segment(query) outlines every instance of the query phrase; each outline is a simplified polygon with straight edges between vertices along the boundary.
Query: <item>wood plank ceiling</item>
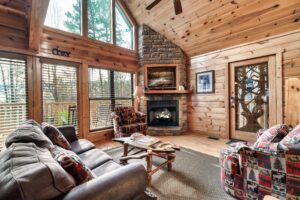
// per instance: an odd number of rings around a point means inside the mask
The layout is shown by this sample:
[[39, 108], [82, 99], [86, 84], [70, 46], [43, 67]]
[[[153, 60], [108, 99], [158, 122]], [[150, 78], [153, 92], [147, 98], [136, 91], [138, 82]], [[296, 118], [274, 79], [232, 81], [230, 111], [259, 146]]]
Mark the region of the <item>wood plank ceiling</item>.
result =
[[182, 48], [189, 56], [193, 56], [228, 47], [261, 39], [267, 37], [290, 31], [295, 30], [300, 28], [300, 0], [181, 0], [182, 3], [183, 13], [175, 16], [172, 0], [163, 0], [155, 7], [148, 12], [145, 8], [154, 0], [124, 0], [128, 7], [139, 24], [147, 24], [152, 28], [165, 36], [170, 40]]

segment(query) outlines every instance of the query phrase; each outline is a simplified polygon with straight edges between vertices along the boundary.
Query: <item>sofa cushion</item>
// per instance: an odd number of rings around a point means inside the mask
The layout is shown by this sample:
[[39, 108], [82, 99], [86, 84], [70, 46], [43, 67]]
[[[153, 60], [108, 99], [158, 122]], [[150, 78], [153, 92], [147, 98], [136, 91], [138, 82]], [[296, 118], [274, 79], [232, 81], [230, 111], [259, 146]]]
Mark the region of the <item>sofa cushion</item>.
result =
[[77, 154], [80, 154], [87, 151], [95, 148], [95, 145], [88, 140], [84, 139], [80, 139], [76, 141], [70, 143], [71, 147], [71, 150]]
[[31, 142], [35, 144], [39, 147], [48, 148], [52, 146], [53, 145], [49, 138], [45, 136], [45, 135], [42, 131], [41, 127], [33, 120], [29, 120], [24, 122], [24, 124], [20, 125], [16, 130], [7, 136], [5, 143], [6, 147], [8, 148], [11, 144], [16, 143], [26, 143]]
[[57, 197], [66, 193], [75, 186], [75, 181], [52, 157], [48, 149], [38, 147], [33, 143], [13, 143], [5, 151], [0, 152], [0, 172], [1, 176], [0, 181], [0, 199], [24, 199], [37, 200], [52, 199]]
[[142, 132], [146, 130], [147, 130], [148, 126], [146, 123], [134, 123], [136, 124], [132, 124], [124, 125], [119, 127], [119, 131], [123, 133], [129, 133], [127, 134], [137, 132]]
[[94, 169], [93, 168], [93, 173], [98, 177], [103, 175], [107, 173], [122, 167], [118, 164], [111, 160], [109, 161], [108, 161]]
[[44, 122], [43, 121], [42, 126], [43, 131], [48, 138], [52, 141], [52, 143], [61, 147], [68, 150], [71, 150], [71, 146], [70, 144], [61, 132], [54, 126]]
[[53, 146], [50, 150], [51, 153], [54, 159], [70, 174], [71, 174], [76, 181], [77, 185], [81, 184], [95, 178], [94, 174], [92, 172], [89, 168], [86, 167], [85, 163], [80, 159], [78, 155], [77, 155], [73, 152], [62, 148], [58, 146]]
[[102, 151], [98, 149], [93, 149], [78, 155], [83, 161], [87, 166], [88, 168], [92, 169], [92, 170], [106, 162], [110, 160], [112, 160], [112, 158]]
[[[287, 125], [283, 124], [279, 124], [272, 127], [263, 132], [259, 138], [257, 140], [254, 145], [254, 148], [260, 149], [259, 148], [268, 144], [269, 143], [277, 143], [281, 141], [288, 133], [289, 129]], [[265, 145], [260, 145], [263, 144]]]

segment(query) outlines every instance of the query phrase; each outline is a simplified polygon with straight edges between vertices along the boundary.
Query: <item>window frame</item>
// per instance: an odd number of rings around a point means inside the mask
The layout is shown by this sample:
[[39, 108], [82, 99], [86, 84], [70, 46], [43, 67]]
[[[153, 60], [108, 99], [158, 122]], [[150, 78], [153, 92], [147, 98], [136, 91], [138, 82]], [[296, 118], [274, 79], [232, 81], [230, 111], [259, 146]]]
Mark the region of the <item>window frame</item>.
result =
[[76, 68], [76, 73], [77, 79], [76, 83], [77, 93], [77, 98], [76, 102], [77, 110], [77, 119], [76, 130], [77, 134], [82, 135], [81, 130], [81, 121], [80, 116], [82, 111], [81, 106], [81, 80], [81, 66], [79, 63], [66, 61], [46, 58], [41, 58], [39, 59], [40, 71], [39, 79], [40, 83], [40, 99], [41, 113], [40, 118], [43, 123], [44, 117], [44, 106], [43, 87], [43, 64], [59, 65]]
[[[128, 14], [124, 8], [120, 3], [121, 2], [117, 1], [114, 7], [115, 11], [114, 12], [115, 19], [116, 17], [118, 8], [119, 9], [121, 10], [120, 15], [125, 18], [126, 19], [124, 19], [126, 23], [130, 24], [132, 26], [131, 41], [131, 47], [130, 49], [134, 50], [135, 48], [135, 35], [136, 27], [131, 19], [128, 15]], [[117, 26], [115, 21], [115, 25], [114, 29], [115, 33], [115, 36], [116, 38]], [[126, 47], [123, 47], [117, 44], [117, 41], [115, 37], [115, 45], [120, 47], [124, 48]], [[127, 47], [126, 49], [128, 49]]]
[[[26, 112], [25, 121], [29, 119], [33, 118], [33, 113], [34, 115], [33, 108], [33, 93], [32, 88], [33, 82], [32, 84], [32, 79], [31, 74], [32, 76], [32, 71], [31, 64], [32, 66], [32, 61], [31, 57], [24, 55], [16, 53], [9, 53], [1, 51], [0, 52], [0, 57], [6, 59], [12, 59], [24, 61], [25, 72], [24, 76], [25, 84], [25, 102]], [[0, 144], [0, 152], [2, 147], [1, 145], [3, 144]], [[18, 124], [21, 125], [22, 123]]]
[[[111, 27], [112, 25], [111, 32], [111, 43], [98, 40], [91, 38], [88, 35], [88, 0], [81, 0], [81, 34], [78, 34], [51, 27], [44, 24], [44, 27], [48, 29], [54, 30], [58, 32], [64, 33], [79, 37], [82, 37], [91, 41], [92, 41], [103, 44], [116, 46], [116, 47], [124, 49], [131, 51], [137, 51], [138, 48], [137, 43], [137, 33], [138, 25], [136, 21], [130, 12], [125, 3], [120, 0], [110, 0], [111, 2]], [[132, 35], [132, 47], [131, 49], [120, 46], [116, 44], [116, 6], [120, 6], [119, 7], [123, 12], [125, 16], [129, 23], [133, 26]]]
[[[135, 80], [135, 73], [126, 71], [115, 70], [101, 67], [95, 66], [88, 66], [88, 69], [97, 69], [101, 70], [101, 69], [110, 71], [109, 72], [110, 80], [109, 78], [110, 84], [110, 98], [103, 97], [90, 97], [90, 93], [88, 91], [89, 110], [89, 132], [93, 134], [94, 133], [105, 130], [108, 130], [113, 128], [113, 125], [111, 126], [100, 128], [91, 129], [90, 114], [90, 109], [91, 101], [96, 100], [109, 100], [111, 101], [111, 105], [112, 113], [116, 105], [116, 100], [131, 100], [132, 102], [132, 106], [136, 105], [135, 104], [134, 99], [133, 92], [135, 85], [134, 86]], [[116, 72], [121, 72], [130, 74], [131, 78], [131, 97], [115, 97], [115, 93], [114, 74]], [[90, 83], [90, 81], [88, 78], [88, 82]], [[88, 84], [88, 87], [90, 87], [90, 84]]]
[[[76, 33], [69, 31], [64, 30], [57, 28], [45, 25], [45, 21], [44, 23], [43, 26], [48, 28], [49, 29], [57, 30], [57, 31], [65, 33], [71, 34], [75, 36], [78, 36], [83, 37], [84, 35], [84, 23], [83, 25], [84, 20], [83, 18], [84, 10], [83, 12], [84, 6], [83, 8], [84, 4], [84, 1], [87, 1], [85, 0], [80, 0], [81, 4], [80, 3], [81, 8], [81, 12], [80, 27], [81, 27], [80, 29], [80, 33]], [[47, 14], [49, 7], [46, 12], [45, 20], [46, 21]], [[50, 2], [49, 3], [50, 5]]]

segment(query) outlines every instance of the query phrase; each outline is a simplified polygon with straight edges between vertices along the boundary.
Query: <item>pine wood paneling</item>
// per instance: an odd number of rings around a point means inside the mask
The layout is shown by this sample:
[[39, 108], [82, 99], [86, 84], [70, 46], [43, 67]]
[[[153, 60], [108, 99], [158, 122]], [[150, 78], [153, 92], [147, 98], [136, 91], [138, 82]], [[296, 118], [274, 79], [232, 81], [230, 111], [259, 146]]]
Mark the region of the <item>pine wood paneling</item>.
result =
[[27, 44], [28, 36], [27, 25], [27, 21], [28, 11], [29, 5], [28, 0], [2, 0], [0, 3], [0, 42], [1, 46], [3, 46], [7, 48], [26, 49], [28, 45]]
[[148, 12], [145, 8], [154, 0], [124, 0], [128, 7], [139, 24], [145, 24], [167, 37], [171, 41], [181, 47], [189, 56], [193, 56], [244, 43], [254, 41], [290, 31], [295, 30], [300, 28], [300, 4], [299, 0], [208, 0], [181, 0], [183, 11], [180, 15], [175, 15], [172, 2], [168, 0], [162, 1]]
[[[85, 62], [91, 65], [101, 66], [109, 68], [123, 71], [127, 71], [136, 72], [138, 65], [138, 56], [136, 51], [126, 49], [109, 44], [106, 44], [102, 42], [94, 41], [72, 34], [59, 31], [49, 28], [44, 28], [41, 40], [40, 51], [39, 55], [45, 57], [49, 57], [59, 59], [65, 59], [70, 61], [81, 62]], [[64, 57], [52, 55], [52, 49], [57, 47], [61, 50], [71, 52], [70, 57]]]
[[[279, 101], [279, 105], [278, 109], [283, 110], [283, 115], [279, 114], [280, 120], [293, 127], [299, 122], [300, 111], [295, 116], [295, 112], [289, 111], [299, 107], [299, 101], [295, 102], [295, 105], [286, 106], [286, 101], [294, 97], [287, 96], [287, 93], [292, 88], [285, 88], [287, 83], [291, 83], [289, 79], [294, 78], [300, 79], [300, 56], [299, 52], [300, 46], [300, 31], [294, 31], [294, 32], [275, 37], [249, 44], [242, 45], [220, 50], [213, 52], [196, 56], [191, 58], [191, 65], [189, 71], [190, 83], [194, 89], [195, 87], [195, 74], [198, 72], [210, 70], [215, 70], [215, 84], [216, 88], [214, 94], [195, 94], [195, 92], [191, 95], [188, 101], [188, 120], [190, 130], [197, 132], [205, 132], [210, 135], [225, 138], [229, 138], [229, 127], [228, 100], [229, 96], [228, 91], [228, 69], [229, 63], [254, 58], [271, 55], [276, 55], [276, 64], [277, 68], [282, 67], [282, 74], [277, 74], [277, 80], [282, 78], [283, 86], [278, 88], [276, 90], [283, 90], [283, 97], [277, 96], [275, 101]], [[284, 106], [279, 106], [281, 102]], [[293, 90], [293, 94], [289, 93], [292, 96], [295, 92]]]

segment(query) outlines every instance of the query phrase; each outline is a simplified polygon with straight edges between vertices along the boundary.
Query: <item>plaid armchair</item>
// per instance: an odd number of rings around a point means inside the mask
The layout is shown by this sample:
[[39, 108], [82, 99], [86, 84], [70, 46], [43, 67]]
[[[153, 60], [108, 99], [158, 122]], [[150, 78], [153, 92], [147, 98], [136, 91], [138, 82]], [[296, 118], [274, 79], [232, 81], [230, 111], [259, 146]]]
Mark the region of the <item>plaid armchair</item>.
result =
[[115, 138], [122, 137], [128, 137], [132, 134], [136, 132], [140, 132], [141, 133], [146, 134], [147, 132], [148, 127], [146, 123], [146, 115], [140, 112], [135, 112], [133, 107], [117, 107], [111, 115], [111, 116], [113, 120], [114, 132], [114, 136]]
[[[277, 126], [276, 129], [264, 131], [258, 134], [257, 140], [254, 144], [250, 143], [237, 143], [220, 151], [220, 156], [221, 178], [221, 182], [225, 191], [238, 199], [244, 200], [251, 199], [263, 200], [264, 196], [268, 195], [273, 196], [279, 199], [296, 200], [300, 199], [300, 123], [293, 131], [289, 132]], [[268, 137], [272, 139], [267, 142]]]

